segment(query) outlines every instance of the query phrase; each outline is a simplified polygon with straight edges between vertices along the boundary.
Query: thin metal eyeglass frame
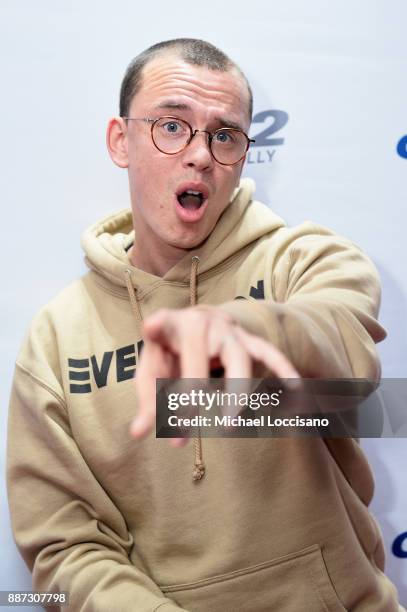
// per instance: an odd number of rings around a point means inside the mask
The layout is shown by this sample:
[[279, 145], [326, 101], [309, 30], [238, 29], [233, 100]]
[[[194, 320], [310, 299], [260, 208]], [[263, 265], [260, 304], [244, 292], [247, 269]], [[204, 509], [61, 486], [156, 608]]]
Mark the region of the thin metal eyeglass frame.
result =
[[[156, 119], [148, 118], [121, 117], [126, 121], [142, 121], [150, 124], [151, 126], [150, 132], [153, 143], [158, 150], [167, 155], [176, 155], [185, 149], [190, 143], [197, 132], [205, 132], [208, 136], [208, 141], [209, 149], [213, 158], [221, 165], [233, 166], [240, 162], [246, 155], [251, 143], [255, 143], [255, 140], [250, 138], [242, 131], [238, 129], [229, 127], [219, 128], [212, 133], [206, 130], [193, 130], [191, 125], [185, 120], [175, 116], [163, 116]], [[171, 119], [185, 123], [189, 128], [190, 132], [190, 136], [184, 146], [177, 151], [170, 153], [162, 150], [156, 143], [153, 136], [153, 129], [155, 124], [162, 119]], [[244, 154], [235, 162], [231, 163], [225, 163], [218, 160], [212, 150], [212, 140], [218, 132], [230, 131], [228, 130], [242, 133], [246, 137], [247, 143]]]

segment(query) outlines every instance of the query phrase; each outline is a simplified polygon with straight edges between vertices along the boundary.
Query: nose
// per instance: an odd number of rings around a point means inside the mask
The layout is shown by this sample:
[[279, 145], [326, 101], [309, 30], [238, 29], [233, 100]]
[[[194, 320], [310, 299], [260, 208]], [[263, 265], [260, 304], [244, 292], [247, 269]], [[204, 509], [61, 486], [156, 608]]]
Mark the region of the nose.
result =
[[195, 130], [189, 143], [183, 152], [183, 164], [188, 167], [194, 167], [201, 171], [210, 170], [214, 164], [214, 159], [211, 152], [209, 144], [208, 132], [201, 130]]

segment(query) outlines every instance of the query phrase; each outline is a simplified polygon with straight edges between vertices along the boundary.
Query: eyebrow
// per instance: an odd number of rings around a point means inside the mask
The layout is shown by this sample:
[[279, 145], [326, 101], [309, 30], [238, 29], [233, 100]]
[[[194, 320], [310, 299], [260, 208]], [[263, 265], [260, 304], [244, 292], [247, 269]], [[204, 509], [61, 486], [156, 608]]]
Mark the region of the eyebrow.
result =
[[[192, 111], [192, 107], [187, 104], [173, 101], [164, 101], [153, 108], [158, 109], [156, 110], [163, 109], [174, 110], [187, 111]], [[221, 117], [215, 117], [214, 119], [223, 127], [227, 127], [239, 130], [245, 133], [245, 131], [242, 126], [237, 123]]]

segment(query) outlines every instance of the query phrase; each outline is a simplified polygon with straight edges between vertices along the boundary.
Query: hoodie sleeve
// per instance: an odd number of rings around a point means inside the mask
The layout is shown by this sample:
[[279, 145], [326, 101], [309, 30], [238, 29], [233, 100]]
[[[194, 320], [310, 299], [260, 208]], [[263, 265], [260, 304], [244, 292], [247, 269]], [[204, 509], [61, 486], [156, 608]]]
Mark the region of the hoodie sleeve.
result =
[[222, 308], [228, 312], [247, 330], [270, 341], [288, 357], [303, 377], [312, 378], [362, 378], [377, 379], [380, 375], [380, 364], [374, 344], [387, 335], [377, 320], [380, 298], [380, 285], [378, 275], [370, 259], [348, 240], [333, 234], [323, 228], [306, 223], [293, 230], [281, 230], [282, 237], [271, 241], [272, 246], [267, 257], [264, 275], [265, 299], [253, 301], [237, 300], [223, 304]]
[[7, 480], [12, 526], [18, 548], [33, 574], [33, 586], [35, 590], [50, 592], [68, 591], [69, 609], [84, 612], [126, 612], [136, 609], [141, 612], [169, 612], [183, 609], [167, 598], [143, 570], [141, 562], [131, 562], [129, 556], [133, 543], [123, 516], [89, 469], [71, 433], [63, 397], [43, 380], [25, 369], [21, 364], [17, 364], [12, 389], [8, 428], [8, 453]]

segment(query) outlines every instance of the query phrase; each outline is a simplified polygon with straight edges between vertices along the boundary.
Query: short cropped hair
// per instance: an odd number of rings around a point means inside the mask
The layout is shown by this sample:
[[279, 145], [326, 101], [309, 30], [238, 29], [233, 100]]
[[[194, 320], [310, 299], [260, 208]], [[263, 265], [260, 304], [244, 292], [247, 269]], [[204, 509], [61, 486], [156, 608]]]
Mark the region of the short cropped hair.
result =
[[128, 116], [131, 102], [136, 93], [140, 90], [142, 83], [142, 73], [145, 66], [159, 54], [168, 50], [174, 50], [179, 52], [181, 59], [190, 64], [199, 66], [203, 66], [215, 71], [225, 72], [234, 69], [240, 74], [247, 86], [249, 99], [248, 108], [249, 119], [251, 120], [253, 109], [253, 94], [249, 83], [243, 72], [236, 63], [231, 60], [225, 53], [212, 44], [200, 39], [188, 38], [178, 38], [157, 43], [151, 46], [142, 52], [132, 60], [127, 69], [121, 85], [120, 94], [120, 106], [119, 110], [120, 116], [124, 117]]

